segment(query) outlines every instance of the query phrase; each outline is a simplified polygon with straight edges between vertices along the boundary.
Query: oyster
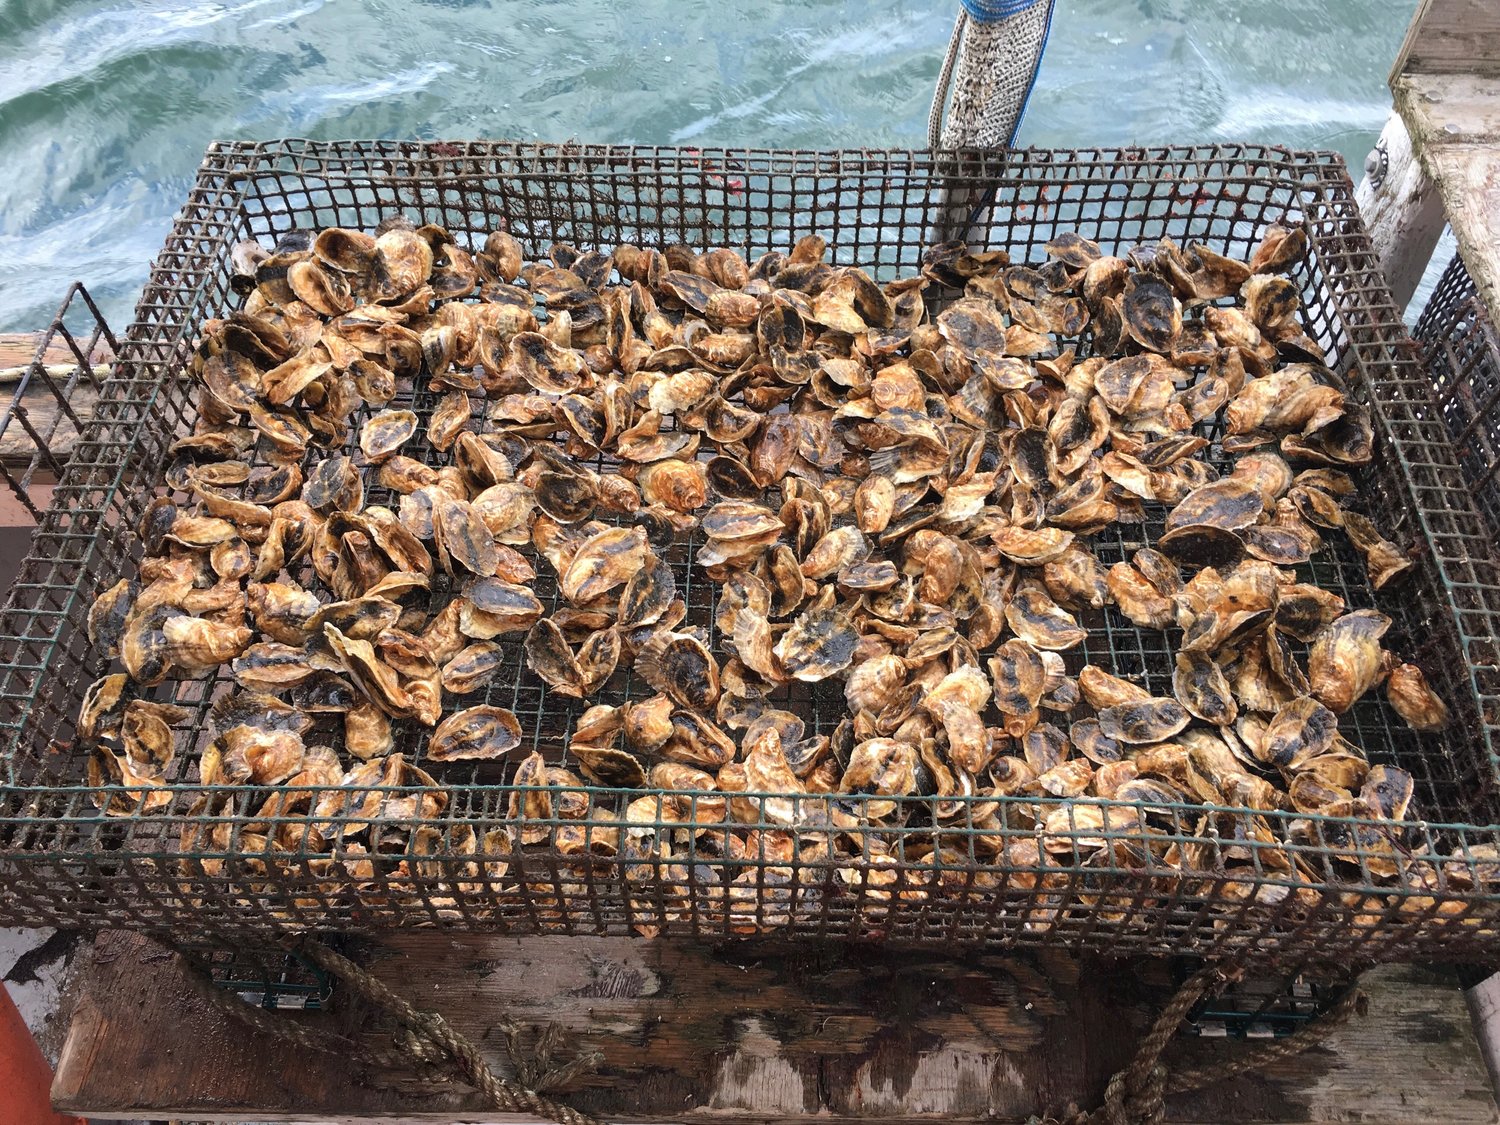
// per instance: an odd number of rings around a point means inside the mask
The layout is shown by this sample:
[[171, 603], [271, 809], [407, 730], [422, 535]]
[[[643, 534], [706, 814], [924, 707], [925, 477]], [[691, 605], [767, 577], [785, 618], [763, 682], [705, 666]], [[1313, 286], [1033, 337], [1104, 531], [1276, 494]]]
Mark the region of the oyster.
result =
[[121, 719], [120, 710], [128, 680], [127, 674], [115, 673], [104, 676], [96, 681], [86, 690], [76, 726], [79, 739], [89, 743], [98, 737], [114, 737]]
[[486, 641], [481, 641], [466, 646], [453, 655], [441, 668], [441, 680], [443, 689], [454, 694], [468, 694], [481, 689], [494, 679], [504, 661], [504, 649], [499, 645]]
[[1402, 663], [1391, 671], [1386, 682], [1387, 696], [1393, 708], [1415, 731], [1437, 731], [1445, 729], [1450, 724], [1450, 713], [1445, 703], [1431, 688], [1420, 668], [1414, 664]]
[[658, 624], [668, 612], [676, 597], [676, 581], [671, 567], [648, 552], [641, 563], [627, 579], [619, 598], [618, 621], [621, 628], [630, 629]]
[[669, 696], [680, 706], [701, 712], [707, 711], [718, 700], [720, 688], [718, 664], [702, 641], [691, 634], [663, 631], [654, 635], [639, 651], [637, 665], [643, 677], [657, 690]]
[[578, 659], [555, 621], [545, 617], [536, 621], [525, 639], [524, 650], [528, 667], [555, 690], [565, 695], [580, 697], [584, 694], [584, 674]]
[[87, 619], [87, 631], [90, 642], [108, 659], [119, 655], [121, 642], [131, 608], [139, 594], [139, 583], [131, 579], [120, 579], [117, 583], [98, 596], [90, 608]]
[[622, 727], [627, 745], [642, 753], [652, 753], [661, 748], [673, 735], [673, 700], [664, 694], [640, 702], [628, 704], [623, 708]]
[[695, 511], [706, 502], [708, 481], [707, 468], [703, 463], [668, 457], [642, 466], [636, 479], [644, 500], [650, 504], [658, 504], [678, 512], [687, 513]]
[[[124, 665], [85, 692], [76, 732], [102, 814], [148, 816], [169, 807], [190, 739], [205, 790], [190, 830], [214, 876], [234, 859], [253, 881], [284, 851], [306, 857], [307, 871], [401, 904], [420, 876], [424, 903], [441, 918], [482, 905], [542, 845], [570, 888], [598, 862], [619, 865], [640, 930], [655, 932], [695, 882], [692, 908], [745, 933], [789, 919], [799, 864], [827, 865], [833, 894], [856, 886], [871, 908], [949, 894], [953, 870], [987, 893], [998, 858], [1048, 922], [1074, 884], [1106, 918], [1122, 912], [1093, 880], [1114, 869], [1212, 871], [1222, 894], [1300, 905], [1310, 820], [1361, 876], [1429, 878], [1388, 823], [1412, 815], [1413, 778], [1393, 765], [1373, 766], [1337, 731], [1338, 717], [1383, 678], [1392, 707], [1418, 730], [1441, 730], [1451, 716], [1417, 669], [1381, 649], [1389, 620], [1314, 585], [1305, 567], [1342, 534], [1364, 556], [1374, 589], [1387, 589], [1418, 561], [1365, 516], [1347, 469], [1377, 457], [1375, 417], [1324, 355], [1288, 270], [1309, 251], [1305, 231], [1273, 226], [1247, 262], [1167, 239], [1119, 251], [1055, 230], [1039, 263], [950, 242], [925, 249], [919, 275], [879, 283], [812, 234], [750, 263], [725, 248], [554, 246], [529, 263], [517, 238], [498, 231], [481, 243], [393, 216], [374, 231], [288, 231], [275, 246], [236, 246], [231, 281], [244, 306], [207, 324], [192, 360], [199, 421], [166, 452], [169, 488], [142, 511], [139, 571], [100, 594], [86, 621], [96, 654]], [[512, 762], [528, 733], [504, 707], [453, 708], [507, 675], [517, 646], [531, 675], [562, 698], [572, 736]], [[485, 780], [516, 782], [493, 828], [443, 820], [450, 794], [400, 751], [408, 740], [432, 762], [471, 761]], [[138, 697], [141, 690], [226, 666], [236, 685], [206, 706], [213, 737], [185, 729], [198, 714]], [[1153, 632], [1119, 668], [1100, 667], [1090, 639], [1125, 625]], [[1304, 816], [1206, 813], [1187, 831], [1179, 807], [1195, 802]], [[545, 925], [563, 916], [562, 892], [525, 884]], [[259, 786], [245, 821], [226, 786]], [[587, 791], [590, 784], [634, 791], [621, 800]], [[928, 316], [933, 285], [953, 290]]]
[[858, 637], [847, 612], [833, 605], [832, 590], [826, 590], [824, 596], [796, 618], [774, 649], [776, 657], [788, 674], [797, 679], [809, 682], [824, 680], [844, 670], [852, 661]]
[[1005, 609], [1005, 617], [1016, 635], [1036, 648], [1057, 651], [1069, 649], [1081, 643], [1087, 636], [1087, 630], [1080, 627], [1071, 615], [1053, 602], [1040, 585], [1028, 585], [1018, 591]]
[[1322, 629], [1313, 639], [1308, 657], [1308, 673], [1312, 694], [1332, 711], [1343, 714], [1379, 680], [1383, 651], [1379, 642], [1391, 625], [1391, 618], [1372, 610], [1357, 610], [1343, 615]]
[[419, 423], [416, 414], [409, 410], [387, 410], [373, 415], [362, 425], [360, 433], [360, 447], [367, 461], [373, 464], [386, 460], [398, 453], [401, 447], [415, 435]]
[[1186, 708], [1174, 699], [1149, 698], [1121, 703], [1101, 709], [1098, 713], [1100, 729], [1104, 735], [1119, 742], [1135, 745], [1163, 742], [1179, 732], [1187, 725], [1191, 717]]
[[199, 675], [238, 657], [252, 644], [254, 633], [246, 627], [187, 616], [167, 616], [160, 625], [166, 659], [188, 675]]
[[438, 762], [498, 758], [515, 749], [521, 743], [522, 731], [516, 716], [507, 709], [491, 706], [480, 706], [457, 712], [446, 719], [435, 729], [428, 743], [425, 755], [428, 760]]
[[363, 762], [393, 753], [396, 744], [391, 720], [382, 709], [367, 701], [362, 701], [349, 707], [344, 714], [344, 746], [352, 756]]
[[443, 556], [472, 574], [482, 577], [493, 577], [498, 569], [499, 559], [493, 535], [486, 523], [468, 502], [441, 495], [436, 501], [433, 520], [434, 540], [440, 546]]
[[1301, 695], [1277, 711], [1251, 748], [1263, 760], [1285, 769], [1296, 769], [1308, 760], [1326, 753], [1331, 747], [1337, 731], [1337, 720], [1333, 713], [1316, 700]]
[[1191, 715], [1205, 722], [1222, 727], [1231, 725], [1237, 716], [1237, 704], [1230, 686], [1218, 664], [1208, 655], [1200, 651], [1183, 650], [1177, 654], [1173, 683], [1175, 696]]
[[598, 785], [621, 788], [640, 788], [646, 784], [647, 777], [645, 769], [639, 760], [630, 753], [610, 747], [602, 747], [574, 744], [570, 752], [584, 777]]
[[645, 532], [638, 528], [610, 528], [593, 536], [581, 544], [561, 577], [559, 588], [565, 598], [579, 604], [588, 603], [622, 585], [644, 568], [649, 551]]
[[463, 587], [463, 594], [458, 603], [458, 627], [464, 636], [477, 640], [489, 640], [507, 633], [528, 630], [542, 618], [545, 609], [532, 590], [521, 584], [496, 578], [482, 578], [470, 582]]
[[1165, 283], [1156, 278], [1137, 276], [1133, 279], [1135, 283], [1124, 299], [1122, 310], [1126, 330], [1144, 349], [1161, 353], [1169, 352], [1182, 328], [1181, 307]]
[[1357, 512], [1344, 511], [1342, 525], [1351, 542], [1364, 556], [1372, 584], [1376, 590], [1381, 590], [1391, 582], [1405, 575], [1413, 569], [1414, 562], [1408, 555], [1394, 544], [1382, 537], [1371, 520]]
[[993, 686], [995, 706], [1006, 715], [1023, 716], [1035, 711], [1041, 700], [1046, 684], [1045, 666], [1038, 651], [1024, 640], [1013, 638], [1001, 644], [988, 664]]

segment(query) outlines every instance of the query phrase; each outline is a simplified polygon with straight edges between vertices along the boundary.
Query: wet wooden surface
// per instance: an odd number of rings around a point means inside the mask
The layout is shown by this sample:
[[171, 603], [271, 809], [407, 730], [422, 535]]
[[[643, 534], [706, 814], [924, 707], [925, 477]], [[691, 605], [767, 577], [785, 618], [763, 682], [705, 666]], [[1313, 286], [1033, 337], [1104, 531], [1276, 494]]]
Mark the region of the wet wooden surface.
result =
[[1413, 150], [1411, 137], [1401, 116], [1393, 111], [1378, 140], [1387, 155], [1383, 174], [1363, 177], [1356, 192], [1356, 202], [1397, 308], [1405, 309], [1423, 278], [1446, 223], [1444, 204], [1436, 186]]
[[1500, 74], [1500, 5], [1493, 0], [1421, 0], [1396, 59], [1391, 78], [1404, 73], [1419, 72], [1435, 74]]
[[[474, 1039], [500, 1073], [510, 1073], [498, 1027], [514, 1020], [527, 1044], [549, 1023], [605, 1056], [603, 1066], [564, 1092], [571, 1103], [616, 1121], [1000, 1120], [1021, 1122], [1036, 1113], [1097, 1105], [1108, 1076], [1124, 1062], [1170, 986], [1163, 967], [1052, 957], [991, 956], [956, 960], [854, 947], [794, 951], [746, 944], [716, 947], [616, 938], [512, 938], [406, 933], [373, 945], [366, 961], [375, 975]], [[65, 1110], [107, 1117], [348, 1121], [516, 1120], [486, 1111], [474, 1092], [442, 1071], [372, 1067], [346, 1052], [324, 1054], [247, 1027], [207, 1003], [190, 987], [180, 958], [148, 939], [113, 932], [99, 938], [57, 1072], [54, 1101]], [[1335, 1031], [1325, 1043], [1276, 1069], [1170, 1099], [1167, 1119], [1176, 1122], [1495, 1122], [1498, 1118], [1463, 997], [1450, 975], [1414, 968], [1386, 968], [1369, 977], [1370, 1015]], [[389, 1030], [343, 995], [328, 1013], [277, 1014], [358, 1039], [388, 1045]], [[1179, 1037], [1170, 1050], [1185, 1065], [1244, 1049], [1242, 1043]]]
[[[42, 331], [20, 333], [0, 333], [0, 385], [11, 384], [17, 381], [34, 360], [36, 351], [44, 336]], [[49, 370], [64, 369], [70, 370], [77, 364], [77, 358], [66, 342], [59, 337], [54, 337], [43, 357], [43, 363]], [[101, 339], [90, 356], [91, 365], [97, 369], [107, 367], [112, 355], [107, 343]], [[79, 341], [80, 349], [87, 341]]]
[[1500, 3], [1495, 0], [1424, 0], [1415, 14], [1391, 78], [1393, 98], [1424, 171], [1435, 184], [1461, 252], [1493, 317], [1500, 321]]

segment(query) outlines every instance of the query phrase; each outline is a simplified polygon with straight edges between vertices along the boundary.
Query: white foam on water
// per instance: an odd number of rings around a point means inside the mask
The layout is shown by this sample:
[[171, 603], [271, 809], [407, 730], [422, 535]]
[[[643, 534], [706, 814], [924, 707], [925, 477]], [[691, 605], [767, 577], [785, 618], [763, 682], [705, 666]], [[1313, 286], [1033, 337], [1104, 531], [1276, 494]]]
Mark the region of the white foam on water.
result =
[[38, 34], [15, 45], [21, 48], [0, 71], [0, 103], [75, 81], [117, 60], [204, 38], [202, 31], [223, 23], [231, 26], [248, 14], [270, 6], [286, 6], [289, 0], [244, 0], [239, 4], [203, 3], [185, 4], [153, 3], [145, 13], [138, 7], [112, 8], [57, 22], [39, 30]]
[[1308, 97], [1277, 90], [1237, 91], [1229, 96], [1212, 128], [1213, 135], [1227, 139], [1252, 135], [1262, 136], [1296, 130], [1316, 130], [1322, 133], [1344, 131], [1378, 131], [1384, 124], [1390, 111], [1389, 106], [1382, 103]]
[[326, 0], [309, 0], [311, 1], [289, 11], [272, 15], [253, 22], [246, 25], [245, 31], [254, 31], [291, 24], [297, 20], [314, 13], [323, 8]]
[[259, 112], [283, 119], [298, 128], [309, 128], [326, 116], [342, 109], [420, 92], [455, 68], [445, 62], [432, 62], [421, 66], [405, 68], [380, 78], [357, 84], [324, 84], [262, 97], [257, 107]]
[[[846, 29], [814, 37], [804, 32], [795, 37], [803, 44], [803, 61], [785, 70], [779, 83], [762, 93], [714, 111], [674, 130], [669, 138], [672, 144], [699, 138], [724, 123], [753, 117], [780, 97], [792, 86], [793, 81], [821, 66], [854, 60], [863, 61], [902, 52], [911, 46], [913, 39], [931, 29], [928, 21], [910, 15], [905, 18], [885, 20], [863, 28]], [[726, 143], [733, 143], [728, 138], [720, 137]]]

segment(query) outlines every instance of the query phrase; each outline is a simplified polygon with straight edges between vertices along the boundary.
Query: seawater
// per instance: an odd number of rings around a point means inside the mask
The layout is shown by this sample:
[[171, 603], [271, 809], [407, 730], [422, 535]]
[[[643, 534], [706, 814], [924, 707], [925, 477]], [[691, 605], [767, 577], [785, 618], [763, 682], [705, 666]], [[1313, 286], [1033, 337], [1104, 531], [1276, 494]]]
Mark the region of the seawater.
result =
[[[245, 0], [211, 3], [200, 0], [12, 0], [0, 7], [0, 331], [44, 325], [72, 278], [88, 283], [114, 325], [123, 327], [207, 143], [214, 138], [496, 138], [797, 147], [923, 146], [929, 105], [957, 0], [493, 0]], [[1018, 143], [1061, 146], [1243, 140], [1339, 150], [1357, 171], [1389, 111], [1386, 76], [1417, 0], [1059, 0], [1048, 48]]]

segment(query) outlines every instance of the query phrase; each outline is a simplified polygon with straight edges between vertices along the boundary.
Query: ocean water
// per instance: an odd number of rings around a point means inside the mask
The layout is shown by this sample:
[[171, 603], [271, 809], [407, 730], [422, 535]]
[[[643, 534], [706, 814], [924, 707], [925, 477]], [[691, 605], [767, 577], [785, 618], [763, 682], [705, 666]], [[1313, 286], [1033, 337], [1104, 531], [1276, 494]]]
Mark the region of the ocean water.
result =
[[[0, 6], [0, 331], [43, 325], [74, 277], [90, 285], [114, 326], [123, 326], [208, 141], [217, 138], [489, 138], [815, 147], [924, 145], [927, 113], [957, 0], [498, 0], [134, 0], [13, 0]], [[1250, 140], [1339, 150], [1357, 170], [1389, 112], [1386, 76], [1417, 0], [1058, 0], [1052, 35], [1018, 143], [1060, 145]]]

